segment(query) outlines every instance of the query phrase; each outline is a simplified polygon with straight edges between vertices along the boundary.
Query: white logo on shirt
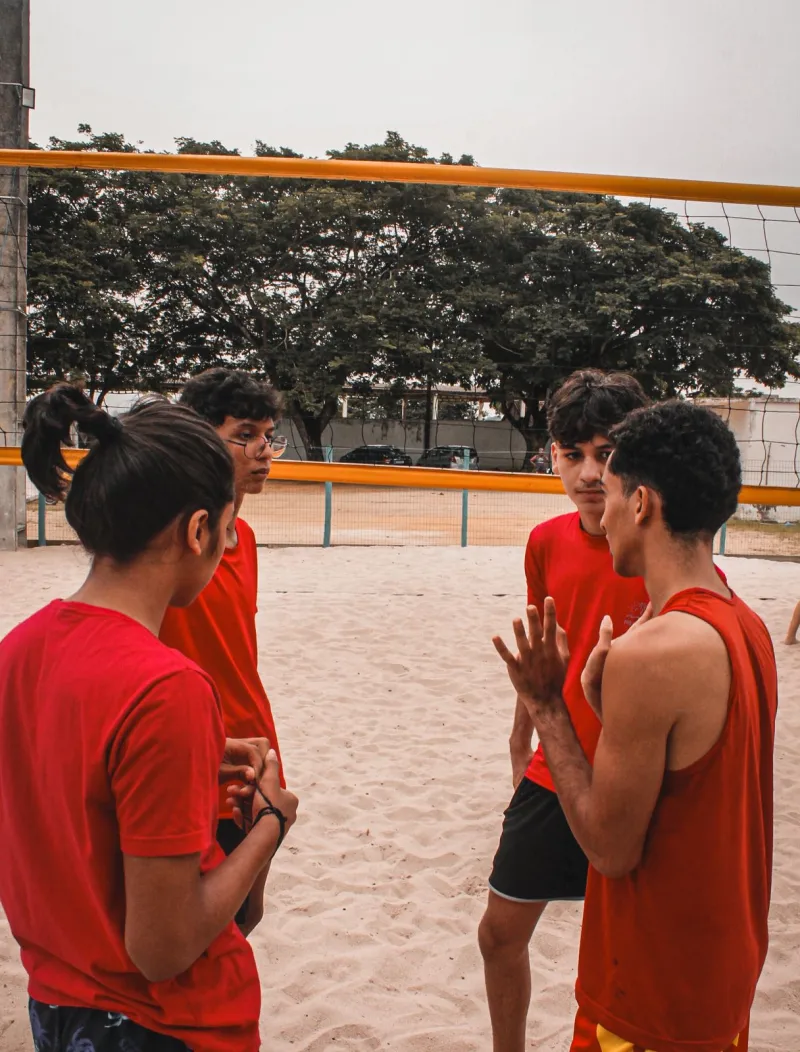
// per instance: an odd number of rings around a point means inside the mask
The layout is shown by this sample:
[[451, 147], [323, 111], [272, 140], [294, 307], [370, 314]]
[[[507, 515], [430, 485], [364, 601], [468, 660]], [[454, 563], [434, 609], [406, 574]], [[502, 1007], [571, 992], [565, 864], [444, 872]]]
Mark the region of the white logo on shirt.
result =
[[647, 602], [636, 602], [632, 607], [628, 614], [626, 616], [624, 622], [625, 629], [629, 629], [642, 615], [645, 611], [647, 607]]

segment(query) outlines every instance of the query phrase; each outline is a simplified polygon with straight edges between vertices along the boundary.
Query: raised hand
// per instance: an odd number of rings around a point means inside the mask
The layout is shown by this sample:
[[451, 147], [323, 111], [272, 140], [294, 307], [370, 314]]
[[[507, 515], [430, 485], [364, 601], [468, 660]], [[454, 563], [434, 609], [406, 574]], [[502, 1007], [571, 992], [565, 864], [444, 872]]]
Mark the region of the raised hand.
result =
[[[613, 623], [610, 616], [606, 615], [601, 622], [598, 641], [588, 658], [581, 675], [581, 684], [586, 700], [598, 718], [602, 720], [601, 690], [603, 673], [607, 657], [613, 644]], [[651, 619], [653, 614], [652, 605], [648, 603], [646, 609], [628, 631], [632, 632]]]
[[492, 639], [499, 656], [505, 661], [510, 680], [534, 720], [542, 710], [560, 702], [564, 681], [569, 660], [569, 652], [566, 634], [558, 624], [554, 599], [547, 597], [544, 604], [543, 619], [533, 605], [527, 608], [528, 631], [527, 635], [521, 619], [513, 621], [513, 629], [518, 652], [515, 656], [498, 635]]

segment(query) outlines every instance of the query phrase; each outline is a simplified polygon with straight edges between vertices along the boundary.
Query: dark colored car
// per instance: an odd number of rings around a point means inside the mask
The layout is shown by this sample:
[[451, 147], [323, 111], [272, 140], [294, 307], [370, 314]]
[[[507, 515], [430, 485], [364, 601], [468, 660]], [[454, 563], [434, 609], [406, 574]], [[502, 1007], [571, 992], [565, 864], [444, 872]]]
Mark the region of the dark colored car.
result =
[[411, 466], [412, 458], [397, 447], [390, 445], [363, 445], [347, 452], [340, 458], [340, 462], [345, 463], [374, 464], [386, 464], [400, 466]]
[[449, 468], [464, 469], [464, 449], [469, 448], [469, 470], [479, 470], [479, 460], [477, 452], [474, 448], [452, 445], [433, 447], [421, 455], [417, 462], [417, 466], [424, 467]]

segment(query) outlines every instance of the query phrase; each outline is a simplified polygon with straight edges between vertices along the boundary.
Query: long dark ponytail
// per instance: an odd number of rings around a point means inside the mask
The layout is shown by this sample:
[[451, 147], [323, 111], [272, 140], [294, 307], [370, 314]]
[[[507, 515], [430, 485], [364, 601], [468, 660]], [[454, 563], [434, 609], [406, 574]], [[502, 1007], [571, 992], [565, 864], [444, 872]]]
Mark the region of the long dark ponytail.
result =
[[[230, 454], [218, 434], [191, 409], [160, 399], [142, 402], [122, 418], [114, 418], [93, 404], [83, 392], [70, 384], [60, 384], [29, 402], [23, 418], [22, 460], [33, 483], [49, 499], [65, 499], [66, 518], [88, 552], [126, 563], [140, 554], [159, 533], [178, 517], [187, 518], [200, 509], [208, 512], [210, 529], [216, 529], [222, 510], [234, 499], [233, 472]], [[73, 428], [90, 440], [90, 451], [74, 471], [63, 458], [62, 445], [70, 445]]]

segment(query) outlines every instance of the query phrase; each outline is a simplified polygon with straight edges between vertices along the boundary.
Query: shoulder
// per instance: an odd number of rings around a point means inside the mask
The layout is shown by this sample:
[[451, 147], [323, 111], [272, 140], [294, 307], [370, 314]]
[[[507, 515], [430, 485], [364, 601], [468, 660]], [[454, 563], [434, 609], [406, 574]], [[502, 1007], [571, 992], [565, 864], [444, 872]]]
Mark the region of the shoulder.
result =
[[552, 544], [562, 542], [575, 528], [578, 513], [574, 512], [552, 518], [540, 523], [532, 529], [527, 542], [527, 550], [534, 552], [547, 548]]
[[[728, 671], [728, 655], [724, 641], [712, 626], [690, 614], [671, 612], [657, 617], [615, 640], [608, 657], [604, 673], [604, 690], [607, 682], [610, 688], [630, 697], [639, 707], [654, 711], [662, 707], [674, 713], [709, 680], [715, 671]], [[640, 705], [646, 695], [647, 706]]]
[[254, 545], [256, 542], [256, 535], [253, 530], [253, 527], [240, 516], [239, 514], [236, 521], [236, 530], [240, 538], [244, 538], [248, 543], [252, 541]]
[[236, 529], [240, 544], [244, 544], [255, 549], [256, 545], [255, 535], [251, 526], [240, 516], [236, 520]]

